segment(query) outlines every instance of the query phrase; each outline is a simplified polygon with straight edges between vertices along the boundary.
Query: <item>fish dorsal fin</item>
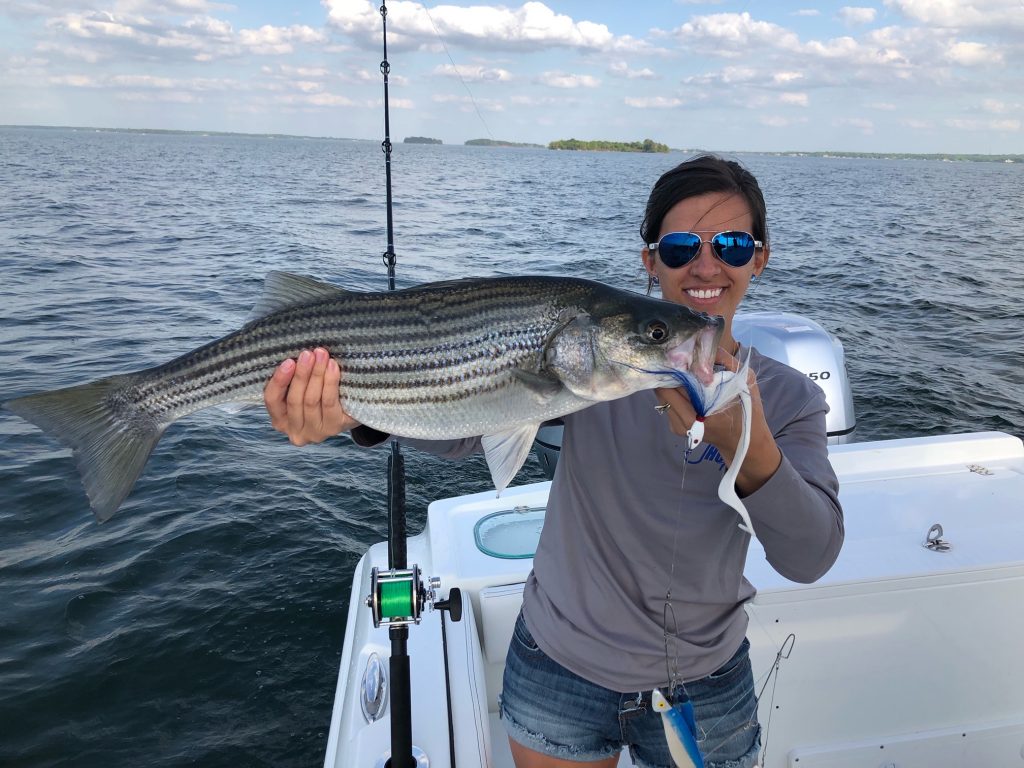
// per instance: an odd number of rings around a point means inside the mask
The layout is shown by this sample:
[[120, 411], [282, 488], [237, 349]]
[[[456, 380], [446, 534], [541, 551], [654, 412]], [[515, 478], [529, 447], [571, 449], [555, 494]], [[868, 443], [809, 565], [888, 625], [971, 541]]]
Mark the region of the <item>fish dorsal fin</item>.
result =
[[247, 319], [252, 321], [266, 316], [280, 310], [318, 299], [334, 297], [348, 293], [344, 289], [315, 279], [282, 271], [273, 271], [266, 276], [263, 293]]
[[499, 495], [511, 482], [526, 460], [532, 447], [534, 439], [541, 423], [531, 423], [522, 425], [506, 432], [483, 436], [481, 440], [494, 485]]

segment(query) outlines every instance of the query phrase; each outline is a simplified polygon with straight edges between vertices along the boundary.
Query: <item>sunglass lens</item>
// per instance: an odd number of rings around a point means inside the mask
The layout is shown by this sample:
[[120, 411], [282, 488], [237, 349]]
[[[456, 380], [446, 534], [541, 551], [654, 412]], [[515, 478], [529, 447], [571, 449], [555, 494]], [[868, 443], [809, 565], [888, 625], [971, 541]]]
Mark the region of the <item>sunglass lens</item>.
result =
[[719, 258], [728, 265], [735, 267], [743, 266], [749, 262], [755, 252], [755, 242], [752, 236], [745, 232], [734, 231], [717, 234], [712, 240], [712, 245]]
[[658, 253], [663, 263], [670, 268], [680, 268], [695, 258], [701, 248], [701, 239], [696, 234], [685, 232], [678, 232], [665, 235], [658, 244]]

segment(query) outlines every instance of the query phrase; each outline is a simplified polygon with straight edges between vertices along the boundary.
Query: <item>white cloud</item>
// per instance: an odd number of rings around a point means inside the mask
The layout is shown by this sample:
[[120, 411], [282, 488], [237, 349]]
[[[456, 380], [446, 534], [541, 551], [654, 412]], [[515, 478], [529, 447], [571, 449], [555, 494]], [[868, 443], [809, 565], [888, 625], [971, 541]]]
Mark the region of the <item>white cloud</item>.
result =
[[864, 118], [839, 118], [833, 121], [833, 125], [840, 126], [850, 126], [858, 130], [865, 135], [872, 135], [875, 130], [875, 126], [872, 120]]
[[791, 15], [799, 17], [815, 17], [820, 16], [820, 11], [816, 9], [801, 9], [791, 13]]
[[848, 24], [869, 24], [875, 21], [877, 11], [875, 8], [867, 7], [860, 7], [846, 6], [839, 9], [838, 14], [841, 20]]
[[762, 115], [758, 117], [758, 122], [762, 125], [772, 128], [787, 128], [797, 124], [806, 122], [806, 118], [794, 118], [775, 115]]
[[984, 111], [996, 114], [1003, 114], [1008, 111], [1009, 107], [1005, 102], [998, 100], [989, 98], [983, 100], [981, 106]]
[[[227, 21], [206, 16], [197, 16], [177, 25], [167, 23], [159, 24], [145, 17], [92, 11], [85, 13], [70, 13], [48, 19], [45, 26], [52, 32], [70, 36], [92, 46], [111, 45], [118, 46], [121, 57], [130, 52], [136, 55], [167, 57], [170, 52], [179, 51], [199, 61], [210, 61], [222, 56], [237, 56], [247, 52], [259, 55], [284, 55], [293, 53], [297, 46], [324, 45], [328, 37], [321, 31], [305, 25], [282, 27], [265, 25], [257, 29], [234, 30]], [[111, 59], [113, 52], [108, 49], [100, 49], [96, 55]], [[84, 58], [82, 48], [78, 48], [78, 58]]]
[[784, 104], [789, 105], [805, 107], [809, 106], [809, 99], [808, 94], [795, 92], [793, 93], [782, 93], [779, 97], [779, 101]]
[[600, 86], [600, 80], [590, 75], [585, 75], [569, 74], [555, 71], [543, 72], [537, 79], [539, 83], [552, 87], [570, 89], [581, 88], [579, 87], [594, 88]]
[[623, 100], [627, 106], [644, 109], [662, 109], [677, 108], [685, 104], [681, 99], [672, 97], [656, 96], [654, 97], [629, 97]]
[[795, 49], [799, 48], [799, 39], [796, 34], [774, 23], [754, 20], [748, 12], [738, 13], [726, 13], [697, 16], [674, 30], [674, 35], [684, 42], [694, 44], [706, 44], [711, 51], [719, 55], [736, 56], [748, 53], [752, 49], [764, 46], [771, 47]]
[[898, 109], [897, 105], [890, 102], [873, 102], [866, 105], [870, 108], [881, 111], [895, 111]]
[[608, 73], [615, 77], [620, 77], [628, 79], [637, 79], [652, 80], [659, 78], [651, 69], [647, 68], [636, 70], [632, 69], [626, 62], [618, 61], [610, 64], [608, 68]]
[[[1003, 59], [1001, 52], [995, 50], [983, 43], [971, 42], [956, 42], [950, 44], [946, 51], [945, 58], [954, 63], [966, 66], [972, 66], [1002, 63]], [[1022, 14], [1024, 14], [1024, 6], [1022, 6]]]
[[94, 78], [83, 75], [60, 75], [49, 77], [49, 83], [56, 85], [62, 85], [80, 88], [96, 88], [101, 86]]
[[506, 108], [504, 103], [500, 101], [492, 99], [472, 99], [468, 96], [464, 96], [444, 94], [437, 94], [432, 97], [432, 101], [436, 103], [451, 104], [457, 105], [462, 112], [470, 113], [474, 112], [478, 109], [485, 111], [496, 112], [504, 112]]
[[775, 72], [771, 78], [773, 83], [782, 85], [802, 79], [804, 76], [801, 72], [789, 71]]
[[555, 106], [560, 107], [570, 104], [576, 104], [580, 102], [577, 98], [570, 96], [544, 96], [522, 95], [515, 95], [508, 99], [509, 103], [517, 106], [532, 107], [550, 107]]
[[457, 78], [467, 82], [477, 82], [481, 81], [496, 82], [505, 82], [513, 79], [511, 73], [501, 68], [490, 68], [482, 66], [473, 66], [444, 64], [438, 66], [433, 70], [434, 74], [453, 78]]
[[917, 130], [930, 130], [933, 126], [931, 122], [925, 120], [914, 118], [903, 118], [898, 121], [900, 125]]
[[240, 44], [254, 53], [276, 55], [293, 53], [295, 44], [307, 45], [326, 42], [326, 37], [322, 32], [303, 25], [294, 25], [290, 27], [277, 27], [265, 25], [258, 29], [250, 30], [244, 29], [239, 31], [238, 38]]
[[[512, 50], [558, 48], [576, 48], [586, 50], [635, 49], [637, 41], [627, 37], [615, 38], [606, 25], [587, 21], [575, 21], [570, 16], [557, 13], [541, 2], [527, 2], [518, 8], [499, 6], [472, 6], [438, 5], [428, 11], [422, 3], [406, 0], [395, 0], [388, 5], [388, 31], [398, 45], [406, 47], [435, 46], [439, 36], [449, 44], [455, 43], [490, 50], [498, 47]], [[367, 0], [321, 0], [328, 10], [328, 22], [344, 32], [372, 45], [379, 45], [380, 19], [378, 5]]]
[[965, 119], [947, 119], [944, 123], [948, 126], [960, 130], [973, 131], [1017, 132], [1021, 130], [1021, 121], [1016, 119], [981, 119], [967, 118]]
[[1024, 11], [1019, 0], [884, 0], [887, 6], [895, 9], [908, 18], [934, 27], [958, 29], [1024, 29]]

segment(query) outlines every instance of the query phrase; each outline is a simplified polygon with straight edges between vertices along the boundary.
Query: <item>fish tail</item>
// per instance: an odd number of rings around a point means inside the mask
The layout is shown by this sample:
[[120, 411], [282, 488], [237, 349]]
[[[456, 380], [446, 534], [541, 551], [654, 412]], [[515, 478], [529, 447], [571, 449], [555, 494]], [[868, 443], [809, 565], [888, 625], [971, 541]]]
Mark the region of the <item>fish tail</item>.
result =
[[86, 384], [23, 397], [5, 402], [4, 407], [30, 422], [71, 449], [94, 515], [101, 522], [110, 518], [131, 490], [167, 426], [135, 407], [126, 393], [136, 380], [136, 375], [120, 375], [102, 379]]

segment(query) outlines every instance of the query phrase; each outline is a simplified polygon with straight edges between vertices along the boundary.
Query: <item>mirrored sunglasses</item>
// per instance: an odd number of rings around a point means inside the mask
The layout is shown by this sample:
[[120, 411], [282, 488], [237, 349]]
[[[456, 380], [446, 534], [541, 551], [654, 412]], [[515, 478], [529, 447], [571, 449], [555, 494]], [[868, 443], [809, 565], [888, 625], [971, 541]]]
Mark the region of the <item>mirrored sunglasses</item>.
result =
[[691, 232], [677, 232], [667, 233], [656, 243], [648, 244], [649, 251], [658, 253], [660, 259], [668, 268], [680, 268], [696, 258], [705, 242], [710, 244], [716, 256], [729, 267], [740, 267], [746, 265], [751, 259], [757, 249], [763, 248], [763, 242], [755, 239], [750, 233], [741, 231], [726, 231], [715, 234], [709, 241], [704, 241], [698, 234]]

